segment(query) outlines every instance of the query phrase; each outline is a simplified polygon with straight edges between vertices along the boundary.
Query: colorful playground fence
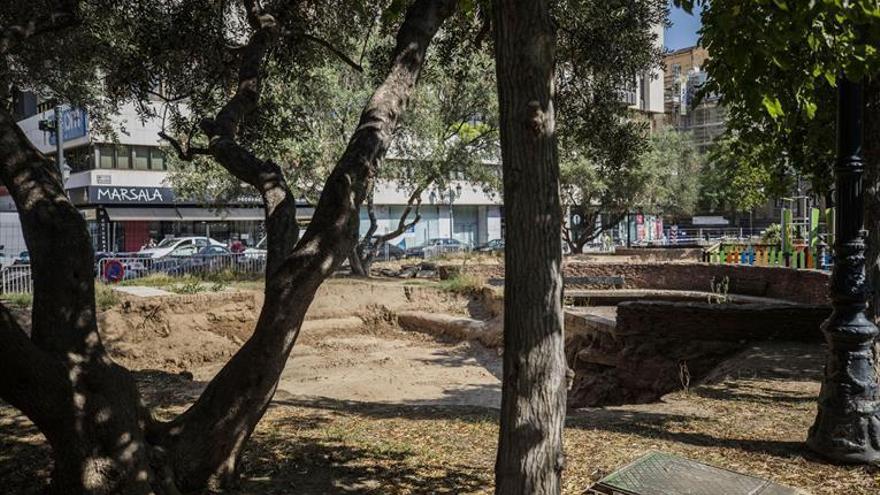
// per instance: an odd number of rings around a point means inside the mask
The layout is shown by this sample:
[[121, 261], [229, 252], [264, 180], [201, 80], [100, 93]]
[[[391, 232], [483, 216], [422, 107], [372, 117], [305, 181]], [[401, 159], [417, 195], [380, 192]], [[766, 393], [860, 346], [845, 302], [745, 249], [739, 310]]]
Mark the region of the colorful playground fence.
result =
[[796, 247], [789, 251], [784, 250], [778, 246], [754, 244], [750, 245], [726, 244], [717, 244], [703, 251], [703, 261], [710, 263], [732, 264], [785, 267], [805, 269], [830, 269], [831, 263], [831, 253], [815, 253], [808, 247]]

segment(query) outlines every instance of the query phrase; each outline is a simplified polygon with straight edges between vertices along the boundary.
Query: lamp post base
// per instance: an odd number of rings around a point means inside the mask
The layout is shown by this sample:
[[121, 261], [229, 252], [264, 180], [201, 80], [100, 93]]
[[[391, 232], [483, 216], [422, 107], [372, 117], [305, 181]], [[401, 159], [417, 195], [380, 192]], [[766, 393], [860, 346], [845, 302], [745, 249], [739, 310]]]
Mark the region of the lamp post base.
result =
[[822, 326], [829, 346], [829, 353], [825, 369], [825, 376], [819, 398], [818, 413], [807, 439], [808, 447], [821, 456], [835, 462], [849, 464], [880, 464], [880, 386], [878, 388], [874, 344], [879, 329], [862, 313], [860, 305], [838, 307]]
[[837, 463], [846, 464], [880, 464], [880, 412], [876, 411], [864, 413], [855, 411], [848, 414], [837, 414], [826, 411], [820, 411], [813, 426], [810, 430], [807, 445], [810, 449], [824, 458]]

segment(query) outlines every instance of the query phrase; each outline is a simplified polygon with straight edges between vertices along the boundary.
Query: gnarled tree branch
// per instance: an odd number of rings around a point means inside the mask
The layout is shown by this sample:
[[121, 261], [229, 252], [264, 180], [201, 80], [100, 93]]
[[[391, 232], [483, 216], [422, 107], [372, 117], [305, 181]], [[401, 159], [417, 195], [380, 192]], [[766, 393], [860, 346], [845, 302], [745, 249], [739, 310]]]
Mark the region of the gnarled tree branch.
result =
[[30, 38], [74, 26], [79, 23], [78, 8], [79, 2], [75, 0], [65, 0], [60, 2], [57, 9], [34, 19], [29, 20], [24, 23], [0, 27], [0, 56], [5, 56], [18, 44]]
[[[235, 474], [237, 456], [270, 402], [307, 310], [320, 284], [352, 250], [358, 234], [358, 209], [376, 175], [376, 168], [388, 148], [391, 135], [413, 91], [425, 58], [427, 48], [443, 21], [453, 12], [456, 2], [452, 0], [417, 0], [411, 5], [399, 31], [388, 74], [363, 111], [360, 122], [345, 151], [327, 181], [308, 229], [291, 254], [274, 270], [267, 274], [265, 303], [253, 334], [210, 383], [194, 405], [165, 428], [156, 440], [166, 446], [174, 463], [175, 475], [184, 490], [203, 486], [211, 479], [227, 479]], [[233, 115], [251, 99], [241, 98], [242, 103], [220, 112], [218, 124], [207, 129], [214, 129], [211, 147], [216, 150], [217, 143], [231, 128], [221, 122], [224, 115]], [[244, 81], [239, 86], [239, 93], [251, 91], [257, 83]], [[269, 244], [275, 243], [270, 233]], [[248, 75], [244, 68], [239, 74]]]

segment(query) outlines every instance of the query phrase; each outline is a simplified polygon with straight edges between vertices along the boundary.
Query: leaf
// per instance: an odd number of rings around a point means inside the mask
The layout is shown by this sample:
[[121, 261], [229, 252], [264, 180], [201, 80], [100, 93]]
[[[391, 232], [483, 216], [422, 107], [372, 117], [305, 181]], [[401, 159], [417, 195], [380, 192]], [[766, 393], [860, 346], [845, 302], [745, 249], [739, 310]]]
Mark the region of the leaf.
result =
[[812, 120], [815, 116], [816, 111], [817, 109], [817, 105], [813, 102], [809, 101], [811, 102], [806, 102], [805, 107], [804, 105], [804, 110], [808, 119]]
[[762, 103], [770, 116], [774, 119], [785, 115], [780, 101], [778, 98], [769, 96], [770, 95], [764, 95], [762, 99]]
[[836, 81], [836, 75], [834, 72], [830, 71], [826, 71], [824, 74], [825, 79], [826, 79], [830, 86], [835, 87], [837, 86]]

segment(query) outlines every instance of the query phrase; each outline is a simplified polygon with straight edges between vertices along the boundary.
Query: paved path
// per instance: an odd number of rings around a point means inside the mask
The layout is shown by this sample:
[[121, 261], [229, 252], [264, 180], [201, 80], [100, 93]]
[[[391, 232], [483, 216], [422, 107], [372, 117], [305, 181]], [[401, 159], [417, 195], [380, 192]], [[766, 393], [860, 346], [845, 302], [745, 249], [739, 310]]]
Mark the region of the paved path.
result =
[[112, 290], [139, 297], [150, 297], [174, 295], [174, 293], [153, 287], [139, 286], [116, 286]]

